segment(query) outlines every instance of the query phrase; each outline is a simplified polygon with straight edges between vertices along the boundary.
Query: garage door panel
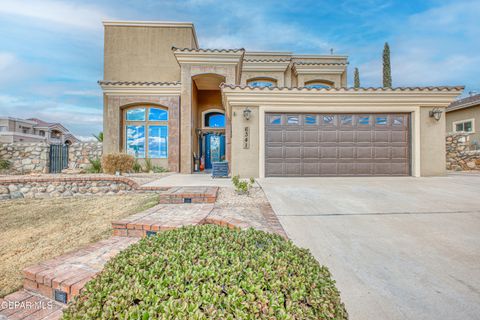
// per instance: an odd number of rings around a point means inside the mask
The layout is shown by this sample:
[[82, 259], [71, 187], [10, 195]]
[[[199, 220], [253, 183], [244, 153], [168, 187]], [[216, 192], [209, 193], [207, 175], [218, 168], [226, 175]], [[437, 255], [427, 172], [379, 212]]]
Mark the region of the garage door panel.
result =
[[355, 157], [355, 148], [353, 147], [340, 147], [339, 150], [338, 156], [342, 159], [354, 159]]
[[303, 150], [303, 157], [305, 160], [309, 159], [313, 159], [316, 161], [318, 161], [320, 154], [318, 146], [313, 146], [315, 147], [304, 147]]
[[299, 159], [301, 158], [301, 154], [302, 148], [299, 146], [295, 147], [285, 147], [285, 158], [288, 159]]
[[338, 148], [336, 147], [322, 147], [320, 150], [321, 158], [324, 159], [337, 159]]
[[336, 131], [321, 131], [321, 142], [327, 142], [336, 143], [337, 141], [337, 136], [338, 132]]
[[392, 131], [391, 134], [391, 142], [396, 143], [394, 142], [398, 142], [403, 143], [407, 141], [408, 137], [408, 136], [407, 132], [401, 131]]
[[266, 176], [331, 176], [408, 175], [410, 171], [410, 144], [409, 139], [410, 121], [409, 114], [266, 114], [265, 168]]
[[349, 142], [353, 143], [355, 140], [355, 132], [351, 131], [341, 131], [339, 137], [339, 141], [343, 143], [345, 142]]
[[319, 141], [319, 134], [317, 130], [313, 131], [304, 131], [303, 134], [303, 142], [306, 143], [318, 143]]
[[285, 132], [284, 142], [289, 143], [301, 143], [302, 141], [301, 137], [301, 133], [298, 129], [298, 131], [289, 131]]

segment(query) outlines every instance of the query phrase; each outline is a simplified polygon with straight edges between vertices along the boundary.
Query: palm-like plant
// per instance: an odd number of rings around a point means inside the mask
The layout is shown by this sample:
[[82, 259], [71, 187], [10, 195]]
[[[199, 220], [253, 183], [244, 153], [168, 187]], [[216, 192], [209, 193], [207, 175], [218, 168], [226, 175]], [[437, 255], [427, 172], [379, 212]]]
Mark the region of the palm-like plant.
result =
[[92, 134], [93, 138], [94, 136], [95, 138], [98, 142], [103, 142], [104, 137], [103, 132], [99, 132], [99, 134], [98, 135]]

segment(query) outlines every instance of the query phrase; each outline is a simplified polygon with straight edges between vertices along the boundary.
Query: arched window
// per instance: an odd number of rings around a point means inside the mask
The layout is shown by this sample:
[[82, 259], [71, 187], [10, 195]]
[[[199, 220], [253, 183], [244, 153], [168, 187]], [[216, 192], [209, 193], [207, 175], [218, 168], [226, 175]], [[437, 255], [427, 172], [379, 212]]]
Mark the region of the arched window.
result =
[[305, 87], [308, 88], [314, 88], [316, 89], [325, 88], [327, 89], [332, 87], [333, 85], [333, 83], [325, 81], [321, 81], [315, 80], [316, 81], [312, 81], [305, 83]]
[[267, 78], [254, 78], [256, 79], [251, 79], [247, 81], [247, 85], [253, 87], [269, 87], [276, 86], [276, 80]]
[[162, 108], [146, 106], [128, 108], [124, 111], [125, 131], [125, 149], [127, 153], [133, 155], [137, 158], [168, 158], [168, 111]]
[[215, 128], [224, 128], [225, 126], [225, 116], [223, 113], [217, 112], [210, 112], [205, 114], [204, 119], [204, 127]]

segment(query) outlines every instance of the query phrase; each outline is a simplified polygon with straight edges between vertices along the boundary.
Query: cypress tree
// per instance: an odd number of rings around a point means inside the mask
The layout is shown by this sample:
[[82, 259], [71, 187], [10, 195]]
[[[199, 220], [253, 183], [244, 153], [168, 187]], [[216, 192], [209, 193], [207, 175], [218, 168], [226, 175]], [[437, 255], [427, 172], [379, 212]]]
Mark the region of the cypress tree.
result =
[[360, 88], [360, 79], [359, 72], [358, 68], [355, 68], [354, 71], [354, 88]]
[[390, 60], [390, 49], [387, 41], [384, 46], [383, 55], [383, 87], [388, 87], [388, 88], [392, 87], [391, 67]]

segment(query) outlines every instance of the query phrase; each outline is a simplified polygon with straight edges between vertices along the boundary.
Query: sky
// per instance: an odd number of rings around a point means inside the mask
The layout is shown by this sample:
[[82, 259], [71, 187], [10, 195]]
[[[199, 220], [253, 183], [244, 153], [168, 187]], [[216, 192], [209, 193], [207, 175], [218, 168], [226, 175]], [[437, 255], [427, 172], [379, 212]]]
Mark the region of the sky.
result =
[[359, 67], [362, 86], [382, 86], [382, 53], [384, 42], [390, 43], [393, 86], [466, 85], [464, 96], [471, 91], [480, 93], [480, 0], [428, 0], [424, 1], [404, 0], [370, 0], [356, 1], [350, 0], [282, 1], [258, 0], [250, 1], [184, 0], [180, 1], [162, 0], [79, 0], [75, 1], [39, 0], [0, 0], [0, 115], [24, 118], [37, 117], [47, 121], [60, 122], [81, 138], [88, 138], [102, 129], [102, 95], [97, 81], [103, 78], [103, 20], [189, 21], [194, 23], [201, 48], [243, 48], [250, 50], [292, 51], [301, 54], [330, 54], [331, 48], [335, 54], [349, 55], [349, 69], [348, 84], [353, 85], [353, 68]]

